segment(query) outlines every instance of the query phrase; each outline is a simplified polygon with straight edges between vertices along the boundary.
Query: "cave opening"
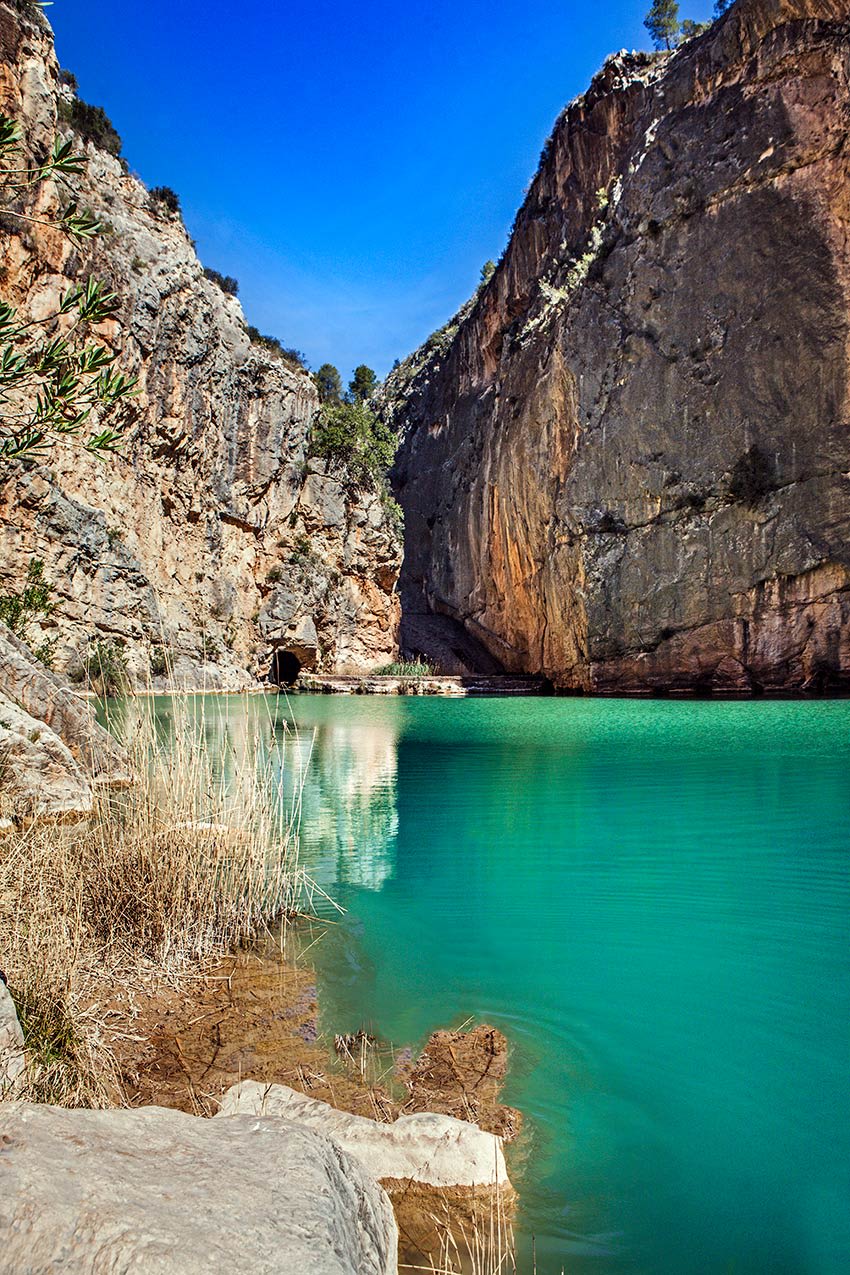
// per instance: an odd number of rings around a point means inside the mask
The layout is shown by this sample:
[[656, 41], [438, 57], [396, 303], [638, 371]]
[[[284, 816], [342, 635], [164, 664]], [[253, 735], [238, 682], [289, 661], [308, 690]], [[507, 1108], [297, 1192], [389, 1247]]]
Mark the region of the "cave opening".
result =
[[282, 649], [276, 649], [273, 654], [269, 676], [269, 680], [279, 686], [292, 686], [296, 682], [302, 667], [302, 662], [293, 651]]

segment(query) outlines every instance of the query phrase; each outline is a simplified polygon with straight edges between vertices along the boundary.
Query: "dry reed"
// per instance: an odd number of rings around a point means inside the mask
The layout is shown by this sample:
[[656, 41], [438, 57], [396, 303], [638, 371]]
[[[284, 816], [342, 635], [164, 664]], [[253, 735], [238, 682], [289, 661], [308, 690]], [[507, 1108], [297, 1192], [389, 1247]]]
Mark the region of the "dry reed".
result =
[[120, 978], [175, 976], [199, 962], [250, 941], [263, 928], [300, 908], [309, 887], [296, 861], [300, 784], [290, 785], [295, 795], [284, 799], [282, 760], [261, 713], [254, 728], [241, 723], [237, 737], [223, 722], [216, 731], [190, 695], [174, 695], [167, 724], [156, 718], [150, 699], [126, 701], [118, 723], [130, 757], [134, 782], [123, 789], [100, 789], [92, 816], [74, 824], [42, 822], [0, 833], [0, 958], [20, 1013], [29, 1055], [25, 1097], [68, 1105], [103, 1105], [120, 1099], [116, 1071], [106, 1039], [101, 1001]]

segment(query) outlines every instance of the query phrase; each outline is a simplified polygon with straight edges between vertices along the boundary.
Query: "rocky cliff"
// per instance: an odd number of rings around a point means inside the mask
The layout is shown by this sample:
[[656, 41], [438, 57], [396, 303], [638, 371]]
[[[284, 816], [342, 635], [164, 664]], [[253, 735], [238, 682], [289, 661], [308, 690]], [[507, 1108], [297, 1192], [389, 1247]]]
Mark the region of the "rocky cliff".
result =
[[[140, 377], [134, 422], [119, 456], [105, 464], [70, 446], [56, 449], [47, 466], [5, 466], [0, 494], [0, 593], [17, 585], [32, 557], [42, 558], [58, 604], [47, 635], [57, 640], [56, 667], [74, 672], [92, 639], [123, 645], [133, 675], [141, 681], [163, 670], [163, 648], [171, 652], [174, 672], [184, 683], [236, 686], [270, 670], [275, 652], [286, 652], [306, 667], [361, 671], [387, 661], [396, 649], [399, 534], [380, 494], [352, 488], [309, 453], [309, 433], [318, 404], [312, 380], [302, 369], [250, 340], [239, 302], [205, 277], [179, 213], [170, 212], [108, 151], [78, 142], [88, 159], [86, 175], [73, 179], [73, 195], [101, 219], [106, 232], [84, 253], [53, 229], [4, 218], [0, 230], [3, 296], [33, 315], [48, 313], [71, 283], [91, 274], [109, 283], [125, 302], [117, 321], [104, 325], [100, 336], [120, 350], [120, 368]], [[58, 103], [71, 92], [60, 85], [50, 29], [35, 6], [9, 0], [0, 3], [0, 109], [21, 122], [29, 154], [36, 155], [69, 127], [57, 122]], [[57, 206], [61, 194], [48, 182], [38, 194], [40, 213]]]
[[845, 0], [739, 0], [723, 18], [672, 55], [615, 55], [556, 123], [498, 269], [468, 307], [389, 379], [386, 404], [405, 434], [395, 477], [406, 520], [404, 629], [408, 648], [427, 648], [429, 632], [418, 613], [445, 615], [510, 671], [543, 672], [564, 688], [610, 691], [836, 688], [850, 684], [850, 409], [848, 402], [850, 287], [850, 7]]

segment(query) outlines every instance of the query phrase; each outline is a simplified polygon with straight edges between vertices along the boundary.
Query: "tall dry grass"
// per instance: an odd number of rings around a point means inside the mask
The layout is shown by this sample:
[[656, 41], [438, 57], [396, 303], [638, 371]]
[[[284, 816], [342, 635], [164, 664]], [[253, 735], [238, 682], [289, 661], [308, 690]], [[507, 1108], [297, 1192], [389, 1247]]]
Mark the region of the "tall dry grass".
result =
[[42, 822], [0, 833], [0, 961], [17, 1004], [27, 1043], [28, 1065], [25, 1097], [67, 1105], [104, 1105], [121, 1096], [104, 1028], [104, 1002], [117, 979], [176, 975], [196, 963], [246, 943], [266, 927], [303, 907], [310, 888], [298, 864], [299, 782], [288, 786], [294, 797], [284, 798], [282, 756], [272, 742], [270, 718], [256, 715], [254, 726], [213, 730], [191, 695], [174, 695], [166, 726], [156, 716], [151, 699], [126, 701], [117, 724], [128, 750], [135, 782], [122, 789], [101, 789], [92, 816], [72, 824]]

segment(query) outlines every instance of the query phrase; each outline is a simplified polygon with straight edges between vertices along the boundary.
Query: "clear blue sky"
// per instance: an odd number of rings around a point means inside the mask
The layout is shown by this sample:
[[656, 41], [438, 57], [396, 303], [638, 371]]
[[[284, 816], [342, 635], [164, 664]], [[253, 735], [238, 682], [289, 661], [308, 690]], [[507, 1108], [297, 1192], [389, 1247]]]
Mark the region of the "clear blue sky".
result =
[[[77, 74], [83, 99], [104, 106], [122, 136], [129, 165], [150, 185], [171, 185], [181, 196], [186, 222], [204, 264], [237, 277], [248, 322], [304, 351], [313, 367], [329, 359], [347, 376], [355, 363], [368, 362], [382, 375], [445, 321], [475, 287], [483, 261], [499, 256], [543, 143], [561, 107], [584, 88], [609, 51], [649, 45], [641, 20], [650, 0], [611, 0], [607, 5], [561, 0], [432, 0], [418, 4], [332, 0], [227, 4], [219, 0], [149, 0], [105, 5], [87, 0], [57, 0], [47, 12], [54, 26], [60, 63]], [[682, 17], [706, 18], [711, 0], [682, 3]]]

